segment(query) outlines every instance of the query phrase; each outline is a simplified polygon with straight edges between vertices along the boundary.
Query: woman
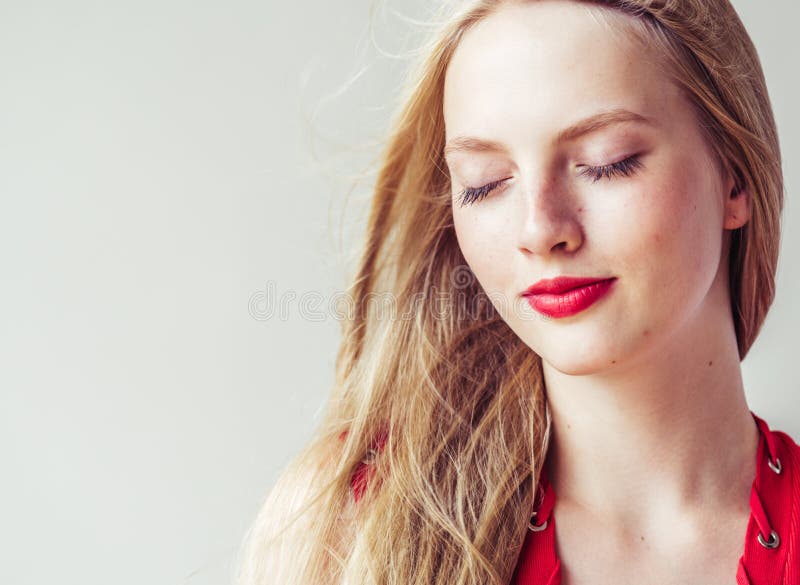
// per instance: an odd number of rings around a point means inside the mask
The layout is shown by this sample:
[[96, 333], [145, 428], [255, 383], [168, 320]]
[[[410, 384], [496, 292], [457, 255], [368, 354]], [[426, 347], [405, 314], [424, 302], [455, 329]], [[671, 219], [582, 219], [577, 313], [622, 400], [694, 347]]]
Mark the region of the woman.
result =
[[[412, 81], [410, 92], [394, 125], [377, 182], [365, 251], [352, 289], [354, 316], [345, 326], [334, 391], [320, 433], [275, 485], [250, 533], [241, 571], [241, 583], [599, 584], [609, 583], [800, 584], [800, 449], [787, 434], [772, 430], [746, 406], [740, 367], [773, 301], [783, 195], [779, 145], [759, 57], [728, 0], [491, 1], [471, 3], [445, 22]], [[377, 293], [389, 293], [396, 313], [387, 316], [371, 301]]]

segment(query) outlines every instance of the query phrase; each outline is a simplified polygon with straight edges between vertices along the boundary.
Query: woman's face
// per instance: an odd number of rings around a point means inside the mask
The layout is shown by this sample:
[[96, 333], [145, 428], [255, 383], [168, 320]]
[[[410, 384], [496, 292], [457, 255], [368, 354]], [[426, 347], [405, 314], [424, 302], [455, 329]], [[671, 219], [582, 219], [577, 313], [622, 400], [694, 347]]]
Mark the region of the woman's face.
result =
[[[447, 165], [451, 176], [455, 230], [462, 253], [483, 288], [511, 328], [549, 364], [566, 373], [589, 373], [612, 367], [687, 331], [705, 310], [727, 310], [728, 294], [723, 232], [747, 222], [746, 192], [731, 199], [733, 181], [719, 171], [688, 101], [653, 62], [656, 58], [626, 35], [616, 34], [597, 16], [599, 8], [559, 0], [506, 6], [477, 24], [461, 40], [446, 74], [444, 102]], [[587, 292], [605, 292], [593, 303], [575, 306], [556, 297], [539, 297], [539, 312], [522, 293], [535, 282], [560, 276], [615, 278], [608, 287], [595, 286], [567, 297], [588, 299]], [[462, 191], [488, 186], [463, 198]], [[552, 314], [547, 306], [571, 310]]]

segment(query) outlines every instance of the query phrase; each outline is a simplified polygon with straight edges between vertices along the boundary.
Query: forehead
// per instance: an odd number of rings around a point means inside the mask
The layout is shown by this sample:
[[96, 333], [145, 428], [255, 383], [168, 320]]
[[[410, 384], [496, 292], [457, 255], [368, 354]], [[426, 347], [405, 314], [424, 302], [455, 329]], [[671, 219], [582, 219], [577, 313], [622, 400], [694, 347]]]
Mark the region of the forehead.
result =
[[624, 108], [656, 120], [673, 114], [680, 101], [678, 91], [657, 64], [657, 56], [645, 48], [627, 28], [625, 20], [632, 17], [603, 8], [570, 1], [542, 0], [506, 5], [481, 21], [465, 33], [454, 53], [446, 73], [443, 105], [447, 136], [470, 134], [511, 142], [514, 136], [525, 135], [527, 139], [551, 139], [572, 122], [589, 116], [600, 110]]

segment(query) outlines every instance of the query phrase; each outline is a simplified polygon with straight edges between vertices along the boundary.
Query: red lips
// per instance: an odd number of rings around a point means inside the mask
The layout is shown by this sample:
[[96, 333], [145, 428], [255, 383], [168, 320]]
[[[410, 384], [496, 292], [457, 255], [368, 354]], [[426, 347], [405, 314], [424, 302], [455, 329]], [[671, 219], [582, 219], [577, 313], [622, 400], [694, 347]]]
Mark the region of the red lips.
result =
[[572, 316], [584, 310], [593, 304], [609, 292], [616, 278], [568, 277], [563, 276], [552, 279], [542, 279], [524, 291], [522, 295], [527, 299], [532, 308], [547, 316], [556, 318]]
[[552, 279], [543, 279], [531, 286], [521, 294], [525, 295], [547, 293], [554, 294], [558, 294], [583, 286], [608, 279], [606, 278], [578, 277], [571, 277], [562, 276]]

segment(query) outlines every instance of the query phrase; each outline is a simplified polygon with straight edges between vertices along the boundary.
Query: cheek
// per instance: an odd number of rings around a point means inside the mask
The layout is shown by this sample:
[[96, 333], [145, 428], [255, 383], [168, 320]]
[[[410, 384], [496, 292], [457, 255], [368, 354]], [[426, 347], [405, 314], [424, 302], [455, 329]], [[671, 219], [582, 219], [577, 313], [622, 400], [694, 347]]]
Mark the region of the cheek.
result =
[[636, 261], [641, 269], [653, 274], [651, 281], [655, 288], [661, 288], [660, 294], [680, 296], [692, 295], [692, 289], [708, 285], [718, 266], [721, 241], [721, 229], [715, 230], [718, 221], [713, 189], [706, 177], [699, 173], [676, 173], [672, 175], [678, 180], [668, 180], [650, 186], [645, 195], [631, 207], [628, 221], [636, 242], [632, 244], [641, 250], [641, 258]]
[[500, 218], [493, 218], [466, 210], [460, 210], [453, 213], [454, 224], [457, 240], [462, 253], [467, 263], [477, 279], [486, 292], [502, 290], [505, 273], [503, 269], [507, 262], [502, 259], [508, 256], [511, 230], [510, 226]]

